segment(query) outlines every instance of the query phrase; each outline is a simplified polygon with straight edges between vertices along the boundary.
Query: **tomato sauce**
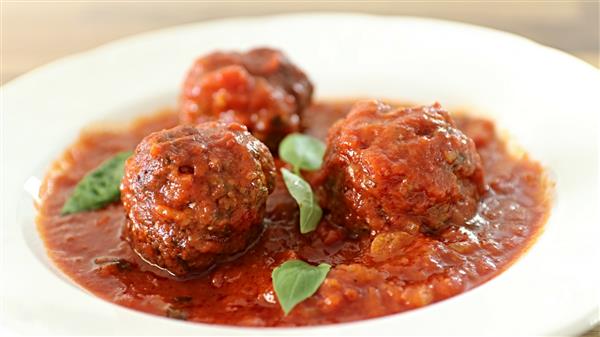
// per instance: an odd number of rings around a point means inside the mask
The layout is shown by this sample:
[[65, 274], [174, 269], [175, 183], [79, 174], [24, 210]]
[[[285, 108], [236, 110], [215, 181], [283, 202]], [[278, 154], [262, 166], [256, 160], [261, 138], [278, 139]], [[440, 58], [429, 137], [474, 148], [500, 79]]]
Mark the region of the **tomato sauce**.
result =
[[[130, 129], [114, 131], [88, 130], [53, 164], [43, 183], [39, 207], [38, 226], [51, 258], [62, 271], [77, 283], [97, 296], [117, 304], [152, 314], [197, 322], [247, 326], [301, 326], [353, 321], [397, 313], [427, 305], [467, 291], [487, 281], [506, 268], [525, 251], [539, 233], [549, 213], [551, 184], [541, 165], [524, 155], [513, 154], [497, 134], [493, 122], [461, 114], [454, 117], [459, 128], [474, 140], [483, 163], [487, 190], [479, 202], [477, 214], [464, 226], [447, 228], [435, 238], [418, 232], [411, 235], [350, 235], [325, 215], [316, 231], [303, 236], [298, 229], [298, 208], [278, 175], [276, 190], [268, 198], [264, 233], [255, 245], [236, 259], [219, 265], [194, 278], [178, 279], [146, 263], [136, 255], [121, 236], [126, 221], [122, 205], [117, 203], [101, 210], [63, 216], [60, 210], [76, 184], [86, 173], [117, 152], [133, 149], [147, 133], [178, 125], [177, 115], [170, 110], [136, 121]], [[325, 262], [334, 266], [315, 295], [295, 307], [288, 316], [284, 316], [273, 290], [270, 272], [276, 267], [292, 257], [316, 264]], [[331, 124], [346, 114], [351, 104], [344, 102], [315, 104], [304, 112], [302, 123], [306, 133], [324, 139]], [[278, 167], [284, 165], [276, 159]]]

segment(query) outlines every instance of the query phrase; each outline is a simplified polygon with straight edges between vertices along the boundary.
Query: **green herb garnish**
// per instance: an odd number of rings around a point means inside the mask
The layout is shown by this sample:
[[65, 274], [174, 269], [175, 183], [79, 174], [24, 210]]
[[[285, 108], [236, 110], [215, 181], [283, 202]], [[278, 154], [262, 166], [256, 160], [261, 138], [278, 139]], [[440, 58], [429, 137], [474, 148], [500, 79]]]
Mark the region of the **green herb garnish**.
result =
[[[294, 168], [292, 172], [285, 168], [281, 169], [283, 180], [289, 192], [298, 204], [300, 212], [300, 232], [304, 234], [315, 230], [322, 216], [322, 211], [311, 187], [301, 176], [301, 170], [315, 171], [319, 169], [322, 165], [326, 145], [317, 139], [303, 134], [294, 133], [289, 135], [279, 144], [279, 157]], [[286, 315], [299, 303], [313, 295], [324, 281], [331, 266], [325, 263], [315, 266], [299, 260], [289, 260], [273, 270], [272, 276], [273, 286], [281, 307]]]
[[119, 186], [124, 173], [125, 160], [133, 153], [129, 151], [119, 153], [104, 162], [98, 167], [84, 176], [82, 180], [77, 184], [72, 194], [62, 208], [61, 213], [63, 215], [98, 209], [99, 209], [111, 203], [119, 200], [120, 196]]
[[317, 170], [321, 167], [325, 150], [325, 145], [319, 140], [313, 137], [297, 133], [293, 133], [284, 138], [279, 147], [279, 154], [280, 158], [292, 166], [294, 173], [286, 169], [281, 170], [285, 184], [289, 192], [299, 205], [300, 211], [300, 231], [304, 234], [314, 230], [322, 217], [322, 211], [310, 186], [301, 176], [300, 170]]
[[280, 304], [286, 316], [298, 304], [313, 295], [324, 281], [331, 267], [330, 264], [322, 263], [316, 267], [300, 260], [288, 260], [273, 270], [272, 275], [274, 289]]
[[297, 133], [293, 133], [285, 137], [279, 145], [279, 157], [286, 162], [292, 165], [294, 172], [298, 175], [300, 175], [300, 169], [304, 170], [313, 171], [319, 169], [321, 166], [326, 147], [325, 144], [318, 139], [310, 136]]
[[295, 174], [284, 168], [281, 169], [284, 182], [290, 194], [296, 201], [299, 206], [300, 212], [300, 232], [303, 234], [314, 231], [322, 216], [322, 211], [315, 197], [311, 187], [303, 178]]

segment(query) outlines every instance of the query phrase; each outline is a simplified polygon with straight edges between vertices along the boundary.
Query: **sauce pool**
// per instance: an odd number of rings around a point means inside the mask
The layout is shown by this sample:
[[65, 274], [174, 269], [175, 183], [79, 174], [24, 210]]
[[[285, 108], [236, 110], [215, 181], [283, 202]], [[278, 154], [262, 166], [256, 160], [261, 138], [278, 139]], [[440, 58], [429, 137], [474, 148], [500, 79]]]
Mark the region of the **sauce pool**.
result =
[[[178, 124], [176, 112], [165, 112], [138, 120], [128, 130], [112, 131], [99, 130], [84, 132], [50, 168], [40, 192], [38, 227], [52, 260], [71, 279], [99, 297], [114, 303], [152, 314], [197, 322], [247, 326], [302, 326], [353, 321], [397, 313], [427, 305], [467, 291], [496, 276], [518, 258], [534, 241], [549, 214], [551, 185], [541, 165], [524, 155], [518, 157], [510, 153], [505, 142], [497, 135], [493, 122], [465, 115], [453, 116], [459, 128], [474, 140], [483, 162], [487, 189], [480, 201], [477, 214], [463, 227], [450, 227], [433, 238], [417, 232], [409, 239], [396, 238], [384, 244], [375, 244], [371, 235], [352, 236], [325, 216], [316, 231], [303, 236], [298, 229], [298, 209], [279, 176], [276, 189], [268, 199], [264, 233], [258, 242], [239, 258], [217, 266], [198, 277], [183, 280], [175, 278], [141, 260], [120, 236], [126, 219], [120, 202], [97, 211], [62, 216], [59, 211], [77, 183], [84, 175], [117, 152], [131, 150], [150, 132], [172, 127]], [[288, 316], [284, 316], [273, 290], [270, 272], [276, 267], [292, 257], [316, 264], [325, 262], [334, 266], [315, 295], [296, 306]], [[304, 132], [324, 140], [330, 125], [347, 113], [351, 104], [347, 102], [324, 102], [315, 104], [304, 112], [302, 120]]]

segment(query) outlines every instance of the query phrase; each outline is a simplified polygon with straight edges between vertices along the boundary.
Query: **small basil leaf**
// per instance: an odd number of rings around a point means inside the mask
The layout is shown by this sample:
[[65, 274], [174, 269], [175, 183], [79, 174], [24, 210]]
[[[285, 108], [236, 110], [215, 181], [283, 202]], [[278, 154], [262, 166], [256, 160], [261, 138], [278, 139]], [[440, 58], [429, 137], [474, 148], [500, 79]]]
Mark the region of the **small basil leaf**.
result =
[[281, 169], [284, 182], [289, 192], [296, 201], [299, 206], [300, 212], [300, 232], [303, 234], [313, 231], [317, 226], [322, 216], [322, 211], [315, 197], [311, 187], [304, 179], [284, 168]]
[[289, 260], [273, 270], [272, 275], [273, 286], [281, 307], [286, 315], [299, 303], [313, 295], [319, 288], [325, 279], [331, 267], [330, 264], [322, 263], [316, 267], [300, 260]]
[[120, 152], [113, 157], [105, 161], [98, 167], [84, 176], [77, 184], [72, 194], [63, 206], [61, 213], [63, 215], [98, 209], [119, 200], [120, 196], [119, 186], [124, 173], [124, 168], [126, 159], [131, 156], [132, 152]]
[[292, 133], [283, 139], [279, 146], [279, 157], [286, 162], [290, 164], [294, 167], [294, 172], [299, 173], [299, 169], [313, 171], [318, 169], [321, 167], [326, 146], [325, 144], [318, 139], [310, 136], [297, 133]]

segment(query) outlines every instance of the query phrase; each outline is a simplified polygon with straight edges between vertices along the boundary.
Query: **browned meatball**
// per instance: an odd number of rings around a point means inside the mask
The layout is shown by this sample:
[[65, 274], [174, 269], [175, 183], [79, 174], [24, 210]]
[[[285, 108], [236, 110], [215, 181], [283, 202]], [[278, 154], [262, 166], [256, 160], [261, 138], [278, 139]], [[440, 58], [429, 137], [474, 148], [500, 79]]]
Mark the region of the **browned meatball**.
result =
[[127, 223], [123, 235], [134, 250], [146, 260], [179, 276], [201, 271], [215, 263], [242, 251], [257, 239], [261, 231], [267, 197], [274, 190], [275, 178], [275, 167], [273, 159], [267, 147], [250, 134], [244, 126], [234, 123], [209, 122], [195, 126], [181, 126], [149, 134], [137, 147], [134, 154], [126, 163], [126, 171], [121, 186], [122, 200], [127, 216]]
[[237, 122], [247, 126], [251, 133], [274, 150], [281, 139], [290, 133], [300, 130], [300, 112], [310, 104], [313, 90], [312, 84], [303, 72], [289, 61], [280, 51], [261, 47], [245, 53], [231, 53], [218, 52], [207, 55], [198, 59], [190, 70], [184, 83], [181, 99], [181, 120], [186, 123], [195, 123], [218, 119]]
[[457, 128], [447, 112], [438, 104], [416, 108], [396, 109], [377, 101], [363, 101], [355, 104], [346, 118], [337, 122], [329, 131], [323, 167], [317, 180], [320, 200], [335, 220], [355, 230], [370, 230], [374, 232], [399, 229], [414, 232], [415, 226], [424, 232], [435, 232], [451, 224], [462, 224], [472, 216], [476, 210], [480, 193], [483, 189], [483, 177], [481, 161], [473, 142]]

